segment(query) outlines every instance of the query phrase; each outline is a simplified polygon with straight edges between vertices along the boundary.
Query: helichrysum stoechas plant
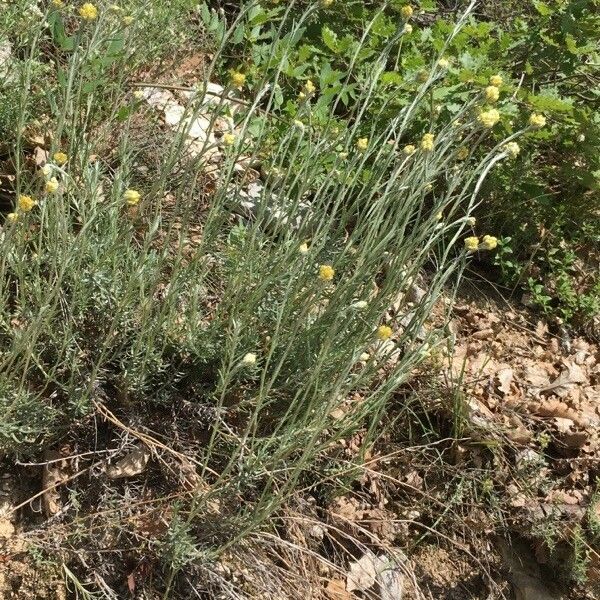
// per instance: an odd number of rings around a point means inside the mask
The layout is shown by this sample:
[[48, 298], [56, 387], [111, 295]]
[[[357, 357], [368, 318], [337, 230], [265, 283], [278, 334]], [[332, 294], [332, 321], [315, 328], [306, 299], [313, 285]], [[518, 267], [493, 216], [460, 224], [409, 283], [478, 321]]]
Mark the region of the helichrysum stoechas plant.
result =
[[[385, 120], [376, 120], [378, 96], [373, 94], [397, 46], [392, 38], [366, 73], [357, 67], [361, 85], [357, 87], [352, 116], [334, 136], [323, 125], [337, 118], [338, 105], [325, 103], [312, 113], [312, 104], [321, 102], [321, 85], [305, 83], [302, 92], [306, 97], [291, 113], [276, 110], [277, 95], [284, 83], [279, 61], [271, 70], [238, 66], [227, 78], [231, 49], [226, 26], [214, 52], [214, 64], [231, 88], [244, 89], [247, 71], [261, 93], [235, 108], [235, 132], [223, 135], [216, 181], [206, 177], [210, 143], [190, 162], [185, 131], [178, 131], [165, 141], [156, 161], [156, 139], [131, 136], [129, 127], [114, 127], [114, 153], [90, 160], [101, 123], [107, 114], [123, 118], [117, 98], [132, 98], [126, 59], [100, 74], [108, 83], [122, 69], [124, 87], [110, 97], [101, 86], [78, 96], [90, 78], [80, 57], [89, 51], [92, 55], [113, 39], [115, 18], [90, 11], [79, 17], [96, 22], [82, 30], [81, 45], [67, 59], [71, 74], [51, 104], [61, 108], [53, 138], [63, 149], [54, 154], [41, 178], [19, 171], [19, 189], [51, 192], [58, 180], [61, 193], [45, 196], [35, 210], [34, 197], [23, 194], [0, 244], [0, 305], [17, 307], [23, 312], [24, 330], [5, 326], [0, 341], [1, 376], [32, 383], [32, 390], [45, 400], [50, 387], [58, 423], [65, 424], [93, 411], [99, 388], [118, 390], [133, 406], [176, 403], [184, 396], [205, 407], [216, 417], [206, 425], [206, 438], [195, 448], [199, 474], [206, 477], [219, 495], [237, 497], [249, 491], [253, 509], [235, 516], [234, 539], [257, 527], [292, 493], [335, 440], [346, 439], [360, 427], [374, 434], [393, 391], [408, 378], [424, 355], [415, 346], [415, 335], [442, 289], [461, 269], [469, 255], [461, 246], [470, 231], [467, 217], [479, 203], [478, 190], [492, 167], [511, 153], [509, 144], [483, 152], [481, 126], [472, 109], [481, 105], [481, 90], [474, 90], [471, 100], [459, 110], [460, 128], [430, 115], [428, 99], [440, 71], [427, 75], [409, 104]], [[240, 210], [242, 192], [248, 192], [246, 176], [240, 176], [240, 165], [268, 164], [275, 177], [261, 174], [254, 189], [259, 197], [249, 212]], [[414, 307], [404, 304], [408, 282], [428, 264], [435, 264], [424, 295]], [[364, 399], [349, 414], [335, 422], [330, 413], [344, 399], [360, 390]], [[391, 348], [395, 363], [386, 366], [386, 375], [375, 377], [368, 364], [379, 361], [378, 352], [369, 348]], [[11, 448], [30, 439], [34, 424], [24, 429], [17, 421], [12, 432], [1, 441]], [[467, 251], [494, 249], [493, 235], [465, 243]], [[32, 267], [31, 237], [46, 265]], [[145, 148], [154, 148], [145, 171], [138, 168]], [[468, 148], [472, 159], [456, 164], [459, 147]], [[188, 508], [190, 523], [201, 515], [201, 502]], [[388, 307], [397, 306], [398, 322], [388, 322]], [[398, 321], [411, 313], [412, 327], [404, 327]], [[185, 117], [193, 120], [197, 106], [192, 102]], [[358, 359], [370, 362], [357, 370]], [[123, 214], [136, 214], [135, 224]]]

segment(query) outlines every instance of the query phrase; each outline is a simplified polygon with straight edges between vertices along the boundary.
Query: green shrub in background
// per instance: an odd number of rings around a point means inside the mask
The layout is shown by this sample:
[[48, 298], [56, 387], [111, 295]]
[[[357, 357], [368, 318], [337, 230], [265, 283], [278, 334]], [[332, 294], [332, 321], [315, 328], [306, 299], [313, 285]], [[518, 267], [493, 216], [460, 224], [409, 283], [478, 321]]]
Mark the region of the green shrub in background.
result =
[[[529, 0], [525, 2], [480, 3], [466, 25], [444, 50], [450, 63], [443, 83], [430, 92], [430, 112], [413, 125], [417, 129], [427, 121], [450, 122], [472, 90], [484, 90], [490, 76], [500, 73], [504, 79], [497, 105], [503, 118], [494, 130], [498, 139], [523, 126], [523, 108], [546, 115], [548, 127], [530, 135], [516, 161], [493, 174], [483, 190], [485, 201], [476, 215], [482, 228], [494, 231], [502, 240], [495, 276], [498, 281], [529, 293], [530, 301], [546, 313], [579, 323], [588, 321], [599, 312], [598, 246], [600, 241], [599, 146], [600, 117], [598, 111], [600, 95], [599, 54], [600, 8], [597, 0], [558, 0], [547, 2]], [[372, 112], [369, 127], [378, 127], [408, 104], [431, 58], [440, 52], [458, 14], [445, 3], [426, 0], [410, 5], [403, 1], [377, 2], [321, 2], [322, 11], [305, 22], [297, 49], [281, 59], [281, 49], [271, 43], [276, 31], [269, 22], [270, 15], [300, 10], [311, 3], [265, 2], [256, 6], [236, 32], [230, 64], [245, 71], [250, 85], [259, 85], [263, 75], [276, 69], [283, 74], [273, 107], [294, 116], [299, 109], [296, 89], [309, 79], [319, 90], [311, 112], [315, 123], [329, 118], [329, 109], [335, 98], [334, 115], [341, 129], [355, 118], [354, 106], [362, 74], [370, 72], [374, 60], [395, 34], [399, 22], [405, 22], [406, 34], [398, 39], [375, 88], [378, 109]]]

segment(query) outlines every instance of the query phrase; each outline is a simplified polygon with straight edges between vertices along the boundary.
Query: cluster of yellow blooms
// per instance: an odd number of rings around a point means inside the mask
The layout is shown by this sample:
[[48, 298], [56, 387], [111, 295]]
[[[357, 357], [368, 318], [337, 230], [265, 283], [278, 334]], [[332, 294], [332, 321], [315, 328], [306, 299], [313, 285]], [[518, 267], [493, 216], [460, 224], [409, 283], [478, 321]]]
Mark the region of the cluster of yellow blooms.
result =
[[392, 335], [393, 331], [392, 330], [389, 326], [385, 325], [380, 325], [377, 329], [376, 334], [377, 338], [382, 341], [388, 340]]
[[310, 95], [314, 94], [316, 90], [316, 86], [314, 84], [311, 80], [307, 80], [304, 85], [303, 89], [305, 94]]
[[[8, 214], [6, 218], [11, 222], [17, 221], [20, 213], [24, 213], [31, 212], [38, 203], [32, 196], [22, 194], [18, 196], [17, 205], [17, 210]], [[40, 170], [40, 175], [45, 178], [44, 189], [46, 193], [51, 194], [55, 193], [59, 188], [59, 182], [57, 178], [52, 176], [53, 168], [50, 164], [45, 164]], [[53, 160], [56, 165], [61, 166], [65, 165], [68, 160], [68, 155], [59, 151], [53, 154]]]
[[489, 82], [490, 85], [498, 88], [502, 86], [503, 82], [503, 78], [499, 75], [494, 75], [490, 77]]
[[127, 189], [124, 194], [123, 198], [128, 206], [136, 206], [140, 202], [141, 196], [137, 190], [133, 189]]
[[472, 236], [465, 238], [464, 243], [465, 247], [468, 252], [474, 252], [478, 250], [492, 250], [497, 247], [498, 241], [496, 237], [489, 235], [484, 235], [480, 243], [480, 239], [476, 236]]
[[235, 144], [236, 136], [232, 133], [227, 132], [223, 135], [222, 140], [224, 145], [227, 146], [232, 146]]
[[489, 109], [489, 110], [481, 112], [478, 117], [478, 121], [486, 128], [493, 128], [500, 119], [500, 113], [495, 109]]
[[504, 146], [506, 154], [511, 158], [515, 159], [520, 152], [520, 148], [519, 146], [516, 142], [512, 141], [507, 143]]
[[361, 152], [363, 152], [367, 150], [369, 142], [368, 138], [364, 137], [366, 138], [359, 138], [356, 143], [356, 148]]
[[534, 128], [537, 129], [543, 128], [546, 124], [546, 120], [545, 116], [541, 115], [542, 114], [532, 113], [529, 119], [529, 125]]
[[98, 16], [98, 10], [96, 6], [92, 3], [86, 2], [79, 9], [79, 14], [82, 19], [86, 21], [91, 21], [95, 20]]
[[324, 264], [319, 266], [319, 279], [323, 281], [332, 281], [335, 275], [335, 271], [331, 265]]
[[435, 137], [433, 133], [427, 133], [423, 135], [420, 146], [422, 150], [428, 152], [434, 150]]
[[246, 79], [246, 75], [238, 71], [233, 71], [233, 69], [230, 73], [230, 82], [233, 86], [237, 88], [241, 88], [244, 86]]
[[405, 5], [401, 7], [400, 12], [401, 15], [404, 20], [408, 20], [412, 17], [414, 13], [414, 8], [410, 5]]
[[53, 158], [54, 161], [57, 165], [62, 166], [68, 161], [68, 156], [63, 152], [58, 152], [54, 153]]
[[487, 101], [491, 103], [495, 103], [499, 98], [500, 92], [498, 87], [491, 85], [485, 88], [485, 97]]

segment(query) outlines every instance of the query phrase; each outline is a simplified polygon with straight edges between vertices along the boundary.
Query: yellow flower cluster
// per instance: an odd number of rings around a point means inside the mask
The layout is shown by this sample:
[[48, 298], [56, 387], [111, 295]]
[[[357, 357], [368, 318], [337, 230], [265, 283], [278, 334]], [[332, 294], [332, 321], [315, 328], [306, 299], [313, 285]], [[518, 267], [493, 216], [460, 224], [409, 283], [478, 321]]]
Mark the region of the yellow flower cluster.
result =
[[52, 178], [48, 180], [45, 184], [45, 191], [50, 194], [54, 193], [58, 190], [59, 184], [59, 183], [56, 177], [52, 177]]
[[246, 367], [254, 366], [256, 364], [257, 358], [256, 354], [254, 353], [246, 353], [242, 359], [241, 364]]
[[413, 155], [416, 151], [416, 147], [410, 143], [403, 148], [403, 153], [408, 156], [409, 156]]
[[228, 132], [223, 135], [222, 140], [224, 145], [227, 146], [232, 146], [235, 144], [236, 136], [233, 134]]
[[410, 5], [404, 5], [400, 10], [400, 14], [404, 20], [408, 20], [412, 17], [414, 13], [414, 8]]
[[496, 248], [498, 243], [498, 241], [496, 237], [489, 235], [485, 235], [482, 241], [481, 248], [485, 250], [492, 250]]
[[385, 325], [380, 325], [377, 329], [376, 334], [377, 338], [382, 341], [388, 340], [392, 335], [393, 331], [392, 330], [389, 326]]
[[128, 206], [136, 206], [140, 202], [141, 196], [137, 190], [133, 189], [127, 189], [124, 194], [123, 198]]
[[468, 252], [474, 252], [478, 250], [492, 250], [496, 248], [498, 244], [498, 241], [496, 237], [489, 235], [485, 235], [480, 243], [478, 236], [472, 236], [465, 238], [464, 243], [465, 247]]
[[500, 116], [499, 112], [495, 109], [491, 109], [486, 111], [481, 112], [478, 117], [478, 121], [486, 128], [492, 128], [500, 120]]
[[423, 135], [421, 142], [421, 149], [424, 151], [428, 152], [433, 150], [434, 148], [435, 138], [434, 134], [428, 133]]
[[79, 9], [79, 14], [82, 19], [88, 21], [92, 21], [96, 19], [98, 15], [98, 10], [96, 6], [92, 3], [86, 2]]
[[323, 281], [332, 281], [335, 275], [335, 271], [332, 266], [328, 265], [320, 265], [319, 270], [319, 278]]
[[369, 142], [368, 138], [364, 137], [366, 138], [359, 138], [356, 143], [356, 148], [361, 152], [363, 152], [367, 150]]
[[17, 205], [19, 210], [23, 212], [30, 212], [34, 207], [37, 203], [31, 196], [25, 195], [20, 195], [18, 199], [18, 203]]
[[479, 246], [479, 238], [476, 236], [470, 236], [464, 239], [464, 245], [467, 251], [472, 252], [478, 251], [477, 250]]
[[303, 90], [305, 94], [310, 95], [314, 94], [316, 90], [316, 86], [315, 85], [311, 80], [307, 80], [304, 85]]
[[54, 153], [53, 158], [54, 161], [57, 165], [62, 166], [68, 161], [68, 155], [63, 152], [57, 151], [59, 152]]
[[123, 25], [127, 27], [131, 25], [134, 21], [134, 17], [130, 15], [129, 15], [122, 17], [122, 21]]
[[546, 120], [545, 116], [537, 113], [532, 113], [529, 119], [529, 125], [535, 129], [539, 129], [543, 128], [546, 124]]
[[517, 157], [520, 152], [520, 148], [518, 144], [516, 142], [513, 141], [506, 143], [504, 147], [506, 154], [513, 159]]
[[499, 88], [495, 86], [491, 85], [485, 88], [485, 97], [488, 102], [493, 103], [497, 101], [498, 101], [500, 93]]
[[443, 57], [438, 60], [438, 66], [444, 69], [447, 69], [450, 65], [450, 64], [449, 60]]
[[494, 75], [490, 77], [489, 82], [490, 85], [496, 87], [501, 87], [503, 83], [503, 78], [499, 75]]
[[230, 73], [230, 83], [235, 87], [240, 88], [244, 86], [246, 79], [246, 75], [238, 71], [233, 71], [233, 69]]
[[413, 29], [412, 25], [408, 24], [410, 23], [405, 23], [404, 27], [403, 25], [403, 30], [402, 30], [404, 34], [408, 35], [412, 33]]

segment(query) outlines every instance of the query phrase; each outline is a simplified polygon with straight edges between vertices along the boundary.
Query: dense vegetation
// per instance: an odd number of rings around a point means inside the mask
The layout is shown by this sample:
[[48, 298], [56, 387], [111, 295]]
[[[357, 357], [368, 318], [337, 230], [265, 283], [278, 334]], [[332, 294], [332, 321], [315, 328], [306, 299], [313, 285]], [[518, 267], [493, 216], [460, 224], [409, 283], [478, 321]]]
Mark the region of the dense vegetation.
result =
[[[190, 564], [205, 578], [217, 558], [258, 530], [274, 529], [273, 520], [301, 489], [329, 499], [358, 479], [352, 465], [361, 463], [383, 431], [400, 427], [405, 434], [400, 443], [435, 443], [441, 432], [406, 399], [406, 385], [418, 368], [433, 370], [453, 351], [445, 321], [424, 328], [445, 289], [449, 297], [464, 274], [475, 270], [505, 289], [528, 293], [528, 304], [571, 327], [594, 330], [600, 307], [599, 257], [600, 227], [598, 133], [600, 11], [595, 0], [447, 5], [443, 2], [248, 2], [130, 2], [123, 5], [20, 0], [0, 5], [0, 358], [0, 449], [5, 458], [40, 458], [59, 448], [86, 459], [72, 492], [60, 515], [72, 528], [60, 531], [62, 548], [102, 551], [121, 537], [136, 559], [151, 554], [162, 572], [157, 585], [164, 597], [186, 597]], [[142, 445], [152, 456], [150, 490], [98, 482], [107, 471], [105, 460]], [[138, 507], [169, 496], [168, 525], [154, 537], [140, 534]], [[84, 584], [65, 566], [67, 577], [85, 598], [97, 584]], [[351, 459], [341, 448], [358, 435], [361, 441]], [[97, 523], [97, 500], [112, 517]], [[102, 577], [115, 575], [107, 560]], [[48, 534], [60, 519], [48, 519]]]

